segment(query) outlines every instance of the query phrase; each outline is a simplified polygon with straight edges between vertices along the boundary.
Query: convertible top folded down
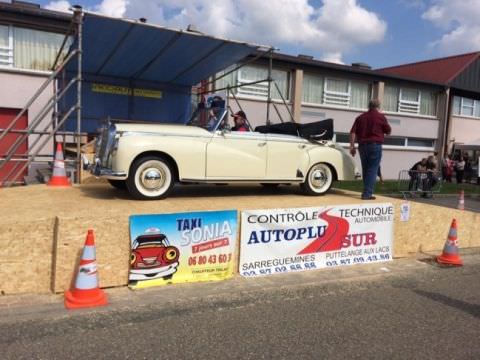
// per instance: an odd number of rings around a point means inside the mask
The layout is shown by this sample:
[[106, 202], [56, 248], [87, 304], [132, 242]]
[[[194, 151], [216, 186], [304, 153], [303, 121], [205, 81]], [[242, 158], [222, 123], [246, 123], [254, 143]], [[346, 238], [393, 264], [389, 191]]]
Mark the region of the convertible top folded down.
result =
[[281, 134], [299, 136], [308, 140], [331, 140], [333, 137], [333, 119], [328, 119], [324, 120], [311, 123], [303, 124], [294, 123], [292, 122], [258, 126], [255, 128], [255, 132], [275, 134]]

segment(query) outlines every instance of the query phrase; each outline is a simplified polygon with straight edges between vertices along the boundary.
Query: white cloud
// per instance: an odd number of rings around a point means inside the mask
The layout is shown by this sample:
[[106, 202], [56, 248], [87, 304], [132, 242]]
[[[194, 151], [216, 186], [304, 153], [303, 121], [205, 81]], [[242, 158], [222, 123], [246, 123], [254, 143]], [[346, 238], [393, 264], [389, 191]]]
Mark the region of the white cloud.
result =
[[61, 0], [57, 1], [52, 1], [45, 6], [46, 9], [63, 12], [70, 12], [69, 7], [70, 9], [71, 5], [69, 2], [69, 1], [64, 0]]
[[325, 52], [327, 53], [323, 53], [322, 60], [328, 62], [343, 64], [342, 57], [342, 53], [338, 52]]
[[324, 0], [321, 6], [315, 8], [306, 0], [273, 0], [267, 1], [247, 0], [130, 0], [126, 8], [125, 16], [133, 18], [146, 17], [149, 22], [167, 26], [184, 28], [189, 24], [195, 24], [200, 31], [218, 36], [282, 47], [294, 47], [306, 49], [325, 59], [340, 62], [343, 54], [358, 46], [379, 42], [383, 40], [386, 32], [387, 25], [378, 15], [364, 8], [355, 0]]
[[480, 19], [480, 0], [465, 0], [461, 1], [439, 0], [434, 0], [431, 6], [423, 13], [422, 18], [431, 22], [443, 30], [444, 32], [440, 38], [429, 45], [444, 55], [448, 55], [465, 52], [480, 50], [480, 23], [478, 19]]
[[[93, 11], [103, 14], [107, 16], [116, 17], [123, 17], [125, 14], [127, 6], [129, 2], [128, 0], [104, 0], [99, 3], [91, 8], [86, 7], [86, 10]], [[72, 5], [69, 1], [65, 0], [59, 0], [57, 1], [52, 1], [45, 6], [46, 9], [65, 12], [69, 12]]]
[[128, 0], [103, 0], [102, 2], [94, 7], [95, 11], [111, 17], [122, 17], [125, 15], [127, 6], [128, 6], [129, 2]]
[[[320, 6], [315, 7], [307, 0], [272, 0], [268, 1], [252, 0], [104, 0], [94, 6], [93, 10], [109, 16], [135, 18], [147, 18], [148, 22], [175, 28], [185, 28], [192, 23], [201, 31], [212, 35], [280, 47], [301, 48], [303, 52], [311, 51], [316, 56], [328, 61], [341, 63], [343, 55], [357, 47], [382, 41], [386, 33], [387, 25], [377, 14], [362, 7], [357, 0], [324, 0]], [[66, 8], [71, 5], [66, 1], [53, 1], [48, 5]]]

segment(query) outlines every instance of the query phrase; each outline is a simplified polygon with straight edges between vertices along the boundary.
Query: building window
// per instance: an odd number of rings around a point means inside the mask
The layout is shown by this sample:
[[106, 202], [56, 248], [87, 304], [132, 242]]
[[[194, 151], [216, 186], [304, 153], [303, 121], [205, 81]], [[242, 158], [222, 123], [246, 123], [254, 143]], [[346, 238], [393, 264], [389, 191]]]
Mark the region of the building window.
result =
[[335, 133], [335, 141], [338, 143], [350, 143], [350, 134], [341, 133], [337, 133], [336, 135]]
[[473, 99], [463, 98], [462, 99], [461, 114], [468, 116], [473, 116], [474, 114], [475, 106], [475, 102]]
[[[247, 97], [265, 100], [268, 98], [268, 81], [263, 81], [255, 84], [245, 85], [253, 82], [264, 80], [268, 78], [268, 68], [254, 65], [245, 65], [236, 71], [216, 81], [216, 88], [219, 89], [231, 86], [244, 85], [234, 89], [234, 93]], [[272, 99], [279, 100], [283, 99], [288, 100], [290, 96], [289, 93], [289, 72], [272, 68], [272, 77], [273, 81], [271, 85], [271, 95]], [[229, 71], [235, 67], [231, 67], [220, 73], [217, 75], [219, 76]], [[276, 86], [281, 92], [279, 93]]]
[[411, 113], [418, 114], [420, 109], [420, 91], [412, 89], [401, 89], [400, 90], [398, 108], [398, 112]]
[[64, 38], [63, 34], [54, 33], [43, 31], [17, 27], [11, 26], [0, 25], [0, 66], [13, 67], [19, 69], [48, 71], [53, 64]]
[[13, 66], [13, 44], [11, 31], [11, 27], [2, 25], [0, 25], [0, 66]]
[[[410, 148], [416, 148], [414, 149], [423, 148], [426, 150], [433, 150], [435, 143], [434, 139], [417, 138], [409, 137], [403, 137], [387, 136], [384, 140], [384, 145], [390, 148], [404, 148], [406, 151]], [[343, 144], [349, 144], [350, 140], [350, 135], [346, 133], [335, 133], [335, 142]]]
[[428, 91], [423, 91], [422, 89], [420, 96], [421, 96], [420, 107], [420, 114], [425, 115], [431, 116], [435, 116], [436, 112], [436, 108], [437, 104], [436, 99], [436, 95], [434, 92]]
[[468, 98], [461, 97], [455, 96], [453, 104], [453, 114], [456, 115], [463, 116], [480, 118], [480, 101]]
[[394, 112], [410, 114], [418, 114], [430, 116], [435, 116], [436, 102], [436, 94], [430, 91], [407, 88], [401, 88], [393, 86], [385, 85], [384, 92], [383, 109], [388, 112]]
[[348, 107], [350, 102], [350, 85], [349, 81], [336, 79], [326, 78], [324, 83], [323, 104], [336, 105]]
[[407, 144], [405, 144], [406, 138], [402, 137], [393, 137], [389, 136], [391, 137], [386, 137], [384, 140], [384, 145], [386, 145], [403, 147]]
[[315, 75], [306, 73], [305, 72], [303, 77], [302, 92], [302, 102], [306, 103], [315, 104], [322, 104], [324, 84], [323, 85], [324, 80], [322, 76]]
[[433, 148], [434, 146], [434, 141], [433, 139], [413, 138], [408, 138], [407, 141], [408, 141], [407, 146], [412, 147], [424, 147]]
[[305, 73], [303, 79], [302, 101], [306, 104], [331, 105], [341, 107], [360, 109], [366, 109], [368, 106], [368, 102], [371, 97], [371, 88], [370, 83], [358, 81], [352, 81], [341, 79], [325, 78], [321, 76], [307, 73]]
[[360, 109], [367, 109], [369, 101], [371, 98], [371, 87], [368, 83], [364, 82], [355, 81], [351, 81], [351, 92], [350, 107]]

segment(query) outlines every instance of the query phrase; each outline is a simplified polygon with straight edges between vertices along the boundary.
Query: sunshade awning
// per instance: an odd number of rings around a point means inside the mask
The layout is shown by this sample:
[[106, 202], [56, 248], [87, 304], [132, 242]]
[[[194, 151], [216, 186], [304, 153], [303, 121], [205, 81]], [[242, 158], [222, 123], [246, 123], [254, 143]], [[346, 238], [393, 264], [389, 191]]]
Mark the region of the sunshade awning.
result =
[[[259, 46], [255, 45], [227, 40], [187, 31], [169, 29], [140, 22], [122, 19], [112, 18], [85, 12], [84, 17], [82, 36], [82, 73], [98, 76], [114, 77], [163, 83], [181, 86], [192, 86], [248, 56], [255, 53], [259, 50]], [[75, 60], [67, 67], [68, 71], [77, 71]]]

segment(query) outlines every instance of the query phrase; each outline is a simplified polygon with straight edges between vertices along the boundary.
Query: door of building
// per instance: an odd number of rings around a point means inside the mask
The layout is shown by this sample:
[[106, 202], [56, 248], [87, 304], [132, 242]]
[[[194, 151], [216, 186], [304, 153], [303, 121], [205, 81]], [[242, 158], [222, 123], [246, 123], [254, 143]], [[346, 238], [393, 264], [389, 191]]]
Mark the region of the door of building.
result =
[[[20, 111], [19, 109], [3, 108], [0, 107], [0, 133], [11, 124], [12, 121]], [[7, 152], [14, 142], [24, 134], [16, 133], [10, 133], [0, 140], [0, 158], [2, 159], [7, 156]], [[7, 179], [6, 178], [10, 172], [18, 162], [12, 160], [0, 168], [0, 187], [6, 181], [11, 181], [13, 180], [11, 176]], [[13, 129], [16, 130], [25, 130], [28, 125], [28, 115], [26, 111], [16, 123]], [[21, 143], [15, 154], [14, 158], [18, 158], [20, 154], [26, 154], [28, 150], [27, 139]], [[15, 182], [24, 183], [24, 177], [28, 171], [27, 169], [16, 177]], [[14, 173], [17, 174], [22, 164], [19, 164]]]

